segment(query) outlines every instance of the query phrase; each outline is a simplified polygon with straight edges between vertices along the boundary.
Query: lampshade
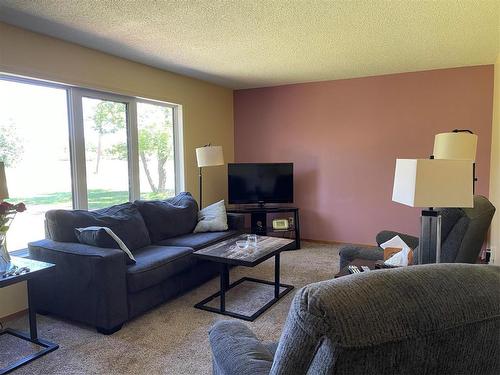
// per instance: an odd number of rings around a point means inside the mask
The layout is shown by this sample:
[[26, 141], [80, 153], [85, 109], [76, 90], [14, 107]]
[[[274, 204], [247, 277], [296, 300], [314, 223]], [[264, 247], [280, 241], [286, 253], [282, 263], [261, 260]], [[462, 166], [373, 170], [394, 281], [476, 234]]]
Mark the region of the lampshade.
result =
[[468, 160], [475, 161], [478, 136], [467, 132], [450, 132], [448, 133], [441, 133], [436, 135], [435, 137], [433, 154], [435, 159], [445, 159]]
[[395, 173], [392, 200], [412, 207], [473, 207], [473, 184], [472, 180], [473, 170], [473, 162], [469, 160], [403, 159], [397, 159]]
[[212, 146], [208, 146], [202, 147], [196, 149], [197, 163], [199, 167], [217, 166], [225, 164], [224, 162], [222, 146]]
[[9, 198], [5, 171], [5, 167], [3, 162], [0, 162], [0, 200]]

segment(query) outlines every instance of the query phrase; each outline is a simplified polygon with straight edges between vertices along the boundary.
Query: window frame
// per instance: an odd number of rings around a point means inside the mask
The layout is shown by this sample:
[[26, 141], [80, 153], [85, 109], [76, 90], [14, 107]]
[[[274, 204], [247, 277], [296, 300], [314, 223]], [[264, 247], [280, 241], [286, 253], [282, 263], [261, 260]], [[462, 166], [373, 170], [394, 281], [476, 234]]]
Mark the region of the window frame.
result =
[[137, 103], [143, 103], [171, 108], [173, 116], [173, 138], [175, 193], [176, 195], [184, 189], [184, 164], [182, 118], [182, 105], [156, 100], [119, 94], [33, 78], [8, 74], [0, 72], [0, 80], [61, 89], [65, 89], [67, 98], [68, 130], [69, 137], [68, 142], [70, 158], [72, 186], [72, 203], [73, 209], [88, 209], [85, 148], [84, 125], [82, 102], [83, 98], [90, 98], [124, 103], [126, 107], [126, 121], [128, 160], [129, 202], [140, 199], [140, 172], [138, 142]]
[[[182, 117], [182, 107], [181, 105], [141, 98], [135, 98], [135, 117], [136, 121], [135, 128], [137, 139], [138, 141], [137, 104], [140, 103], [155, 105], [170, 108], [172, 109], [173, 143], [174, 165], [174, 185], [175, 194], [178, 194], [184, 190], [184, 167], [183, 148]], [[138, 143], [137, 141], [137, 167], [139, 171], [139, 162]], [[139, 187], [138, 196], [136, 199], [140, 199], [140, 189]]]

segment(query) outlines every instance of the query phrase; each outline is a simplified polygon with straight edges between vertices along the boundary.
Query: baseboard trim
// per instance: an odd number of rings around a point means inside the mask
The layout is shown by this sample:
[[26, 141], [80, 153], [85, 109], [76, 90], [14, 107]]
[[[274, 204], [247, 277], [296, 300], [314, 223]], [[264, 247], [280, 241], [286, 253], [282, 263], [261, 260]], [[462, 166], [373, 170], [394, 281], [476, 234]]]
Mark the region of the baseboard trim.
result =
[[15, 250], [10, 252], [11, 255], [18, 257], [28, 258], [29, 256], [29, 252], [28, 248], [24, 248], [24, 249]]
[[28, 313], [28, 309], [24, 309], [22, 310], [21, 310], [12, 314], [2, 317], [0, 317], [0, 322], [3, 324], [9, 321], [14, 320]]
[[302, 239], [302, 241], [315, 243], [319, 243], [337, 245], [348, 245], [367, 246], [377, 246], [377, 244], [369, 244], [353, 243], [337, 241], [326, 240], [308, 239]]
[[339, 242], [337, 241], [324, 240], [310, 239], [301, 239], [301, 241], [316, 243], [333, 244], [339, 244]]

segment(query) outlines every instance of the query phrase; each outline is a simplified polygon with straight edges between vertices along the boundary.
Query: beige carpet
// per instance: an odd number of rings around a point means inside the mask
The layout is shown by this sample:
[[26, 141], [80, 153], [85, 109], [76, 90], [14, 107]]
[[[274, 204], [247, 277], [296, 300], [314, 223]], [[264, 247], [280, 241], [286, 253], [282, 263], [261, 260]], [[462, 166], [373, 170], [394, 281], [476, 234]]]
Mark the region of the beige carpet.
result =
[[[211, 374], [211, 353], [207, 336], [209, 328], [218, 320], [230, 318], [193, 308], [194, 304], [209, 296], [218, 290], [219, 280], [214, 279], [205, 284], [172, 301], [166, 303], [124, 325], [120, 331], [110, 336], [100, 335], [92, 328], [50, 317], [38, 316], [39, 334], [43, 338], [59, 343], [59, 349], [17, 370], [14, 374], [195, 374]], [[338, 247], [333, 245], [303, 243], [302, 250], [283, 253], [281, 257], [281, 282], [294, 285], [295, 289], [255, 321], [247, 323], [260, 338], [266, 341], [278, 341], [292, 299], [299, 288], [313, 282], [332, 278], [338, 270]], [[239, 267], [231, 271], [231, 282], [245, 276], [274, 280], [274, 259], [271, 259], [254, 268]], [[0, 368], [15, 352], [30, 351], [29, 346], [5, 336], [0, 337]], [[22, 318], [7, 325], [27, 331], [27, 320]]]

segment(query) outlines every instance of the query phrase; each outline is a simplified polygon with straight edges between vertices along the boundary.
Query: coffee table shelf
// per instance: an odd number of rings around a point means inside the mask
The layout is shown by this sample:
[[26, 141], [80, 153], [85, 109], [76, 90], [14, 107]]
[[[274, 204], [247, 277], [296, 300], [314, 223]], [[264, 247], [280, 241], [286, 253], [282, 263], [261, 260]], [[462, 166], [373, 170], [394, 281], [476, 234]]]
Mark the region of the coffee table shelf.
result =
[[[207, 311], [248, 321], [253, 321], [256, 319], [287, 294], [294, 289], [294, 286], [280, 283], [279, 285], [280, 289], [285, 288], [281, 292], [275, 293], [275, 297], [268, 302], [254, 313], [251, 315], [246, 315], [227, 310], [224, 305], [224, 309], [208, 306], [209, 303], [215, 299], [221, 296], [221, 291], [215, 293], [195, 305], [196, 308]], [[276, 286], [274, 282], [248, 277], [243, 277], [228, 286], [225, 291], [225, 295], [230, 290], [245, 282], [251, 282]]]

